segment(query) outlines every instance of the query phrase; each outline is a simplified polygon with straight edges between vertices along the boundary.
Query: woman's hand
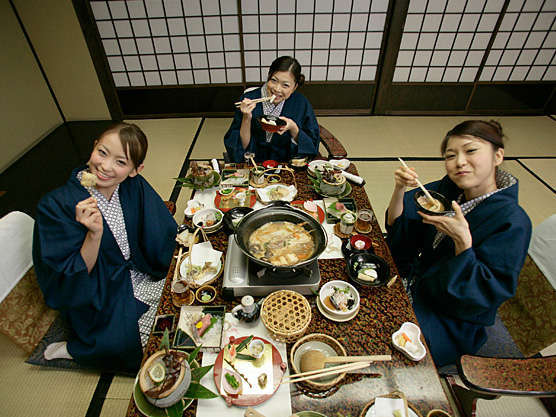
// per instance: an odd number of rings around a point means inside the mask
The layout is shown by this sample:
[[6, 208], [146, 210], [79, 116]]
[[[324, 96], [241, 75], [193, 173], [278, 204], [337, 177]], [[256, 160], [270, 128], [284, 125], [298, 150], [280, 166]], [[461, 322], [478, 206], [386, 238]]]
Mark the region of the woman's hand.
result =
[[285, 121], [286, 125], [280, 127], [280, 129], [276, 132], [282, 136], [285, 132], [290, 131], [290, 133], [293, 139], [296, 140], [299, 133], [299, 129], [298, 126], [295, 121], [291, 119], [286, 117], [281, 116], [278, 118]]
[[396, 188], [405, 190], [406, 187], [417, 187], [418, 185], [416, 179], [418, 176], [416, 172], [415, 172], [413, 168], [406, 168], [402, 166], [397, 169], [394, 174], [395, 186]]
[[102, 235], [103, 230], [103, 226], [102, 215], [98, 208], [96, 199], [92, 197], [88, 197], [90, 198], [80, 201], [76, 206], [76, 221], [84, 225], [92, 234], [97, 235]]
[[427, 215], [421, 212], [418, 212], [423, 219], [423, 223], [430, 224], [436, 227], [439, 231], [444, 233], [454, 241], [455, 247], [455, 254], [456, 256], [472, 246], [472, 237], [469, 229], [469, 225], [464, 216], [460, 206], [454, 201], [452, 201], [452, 207], [455, 212], [455, 216], [451, 217], [445, 216], [433, 216]]
[[255, 108], [257, 103], [254, 103], [252, 99], [244, 98], [241, 102], [239, 109], [245, 118], [246, 115], [250, 118], [252, 114], [253, 109]]

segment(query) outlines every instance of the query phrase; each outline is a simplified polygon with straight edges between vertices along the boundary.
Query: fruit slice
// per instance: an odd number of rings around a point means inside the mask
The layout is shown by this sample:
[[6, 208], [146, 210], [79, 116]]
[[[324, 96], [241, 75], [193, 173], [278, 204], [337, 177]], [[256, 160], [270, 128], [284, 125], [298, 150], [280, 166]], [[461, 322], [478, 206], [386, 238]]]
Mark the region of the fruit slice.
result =
[[164, 365], [160, 363], [157, 363], [149, 369], [149, 375], [153, 382], [157, 384], [162, 382], [164, 379], [166, 374], [166, 370]]

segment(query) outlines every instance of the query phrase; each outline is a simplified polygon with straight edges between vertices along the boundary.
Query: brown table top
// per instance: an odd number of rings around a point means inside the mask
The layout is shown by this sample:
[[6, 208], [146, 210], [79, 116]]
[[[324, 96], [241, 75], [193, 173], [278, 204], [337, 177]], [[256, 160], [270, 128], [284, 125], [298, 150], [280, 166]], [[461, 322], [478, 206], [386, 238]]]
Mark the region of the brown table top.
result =
[[[382, 374], [382, 378], [369, 378], [362, 374], [348, 374], [339, 386], [327, 392], [319, 393], [308, 392], [294, 384], [290, 384], [292, 412], [307, 410], [317, 411], [328, 416], [359, 416], [365, 405], [376, 397], [395, 391], [403, 391], [409, 402], [424, 416], [432, 409], [441, 409], [452, 412], [428, 348], [426, 357], [419, 362], [413, 362], [394, 349], [391, 342], [391, 335], [406, 321], [418, 323], [400, 279], [391, 287], [358, 287], [360, 294], [360, 311], [354, 319], [340, 323], [328, 320], [317, 310], [315, 296], [307, 296], [312, 308], [312, 320], [306, 333], [326, 333], [342, 343], [349, 355], [391, 354], [393, 360], [372, 365], [372, 371]], [[329, 281], [338, 279], [349, 280], [344, 259], [318, 260], [321, 277], [321, 285]], [[370, 237], [378, 244], [374, 252], [388, 261], [392, 276], [397, 274], [397, 270], [378, 224], [375, 219]], [[179, 309], [174, 306], [171, 300], [170, 287], [176, 260], [171, 264], [157, 314], [174, 314], [179, 318]], [[322, 198], [313, 191], [305, 170], [294, 173], [299, 195], [295, 198], [302, 200]], [[354, 199], [358, 208], [372, 208], [364, 188], [353, 184], [353, 190], [350, 196]], [[209, 236], [214, 249], [226, 252], [227, 247], [227, 236], [222, 230]], [[151, 334], [143, 360], [159, 349], [160, 337]], [[226, 305], [228, 311], [240, 302], [239, 298], [231, 302], [223, 300], [219, 293], [213, 305]], [[131, 398], [127, 413], [129, 417], [142, 415]], [[185, 416], [192, 417], [196, 414], [196, 400], [184, 413]], [[219, 290], [223, 284], [221, 276], [213, 285]], [[358, 174], [353, 163], [347, 171]], [[290, 350], [293, 344], [287, 344], [288, 364]]]

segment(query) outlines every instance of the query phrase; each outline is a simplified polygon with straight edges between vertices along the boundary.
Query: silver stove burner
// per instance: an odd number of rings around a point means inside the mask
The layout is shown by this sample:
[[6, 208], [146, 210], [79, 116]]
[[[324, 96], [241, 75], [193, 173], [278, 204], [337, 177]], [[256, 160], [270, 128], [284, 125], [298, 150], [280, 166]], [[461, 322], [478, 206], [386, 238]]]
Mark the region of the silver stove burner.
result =
[[260, 296], [265, 296], [275, 291], [282, 289], [289, 289], [307, 295], [313, 294], [313, 291], [318, 291], [320, 280], [320, 274], [317, 261], [306, 267], [291, 271], [279, 272], [273, 270], [262, 266], [250, 261], [243, 253], [237, 245], [235, 241], [235, 235], [229, 235], [228, 245], [223, 276], [223, 298], [228, 300], [245, 295]]

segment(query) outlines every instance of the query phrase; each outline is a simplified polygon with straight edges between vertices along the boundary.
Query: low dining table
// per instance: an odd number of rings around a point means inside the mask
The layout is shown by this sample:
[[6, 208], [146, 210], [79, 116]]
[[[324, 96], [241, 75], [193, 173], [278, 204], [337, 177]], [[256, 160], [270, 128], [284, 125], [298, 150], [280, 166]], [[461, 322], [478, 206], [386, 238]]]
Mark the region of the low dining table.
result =
[[[355, 318], [346, 322], [335, 322], [324, 317], [319, 311], [316, 304], [316, 296], [307, 296], [312, 310], [312, 319], [305, 334], [324, 333], [338, 340], [345, 348], [349, 355], [377, 355], [392, 354], [392, 360], [387, 362], [376, 362], [371, 365], [372, 372], [383, 376], [350, 373], [338, 386], [324, 392], [311, 392], [295, 384], [290, 384], [291, 408], [293, 412], [308, 410], [319, 412], [327, 416], [342, 417], [358, 417], [369, 402], [378, 397], [396, 391], [404, 393], [409, 403], [424, 417], [432, 409], [441, 409], [452, 414], [450, 406], [428, 348], [425, 358], [417, 362], [408, 359], [392, 346], [392, 334], [397, 331], [404, 322], [418, 323], [416, 317], [401, 280], [397, 279], [392, 286], [364, 287], [357, 286], [360, 293], [360, 309]], [[321, 286], [328, 281], [337, 280], [350, 281], [343, 258], [318, 260], [321, 277]], [[390, 277], [396, 276], [398, 272], [375, 215], [369, 235], [374, 243], [374, 252], [386, 260], [390, 268]], [[156, 315], [173, 314], [178, 318], [180, 311], [172, 302], [171, 285], [177, 260], [173, 257]], [[294, 172], [298, 192], [296, 200], [319, 200], [323, 198], [314, 191], [306, 170]], [[354, 199], [358, 209], [372, 207], [364, 187], [353, 184], [350, 197]], [[228, 237], [224, 230], [209, 235], [212, 246], [225, 254], [227, 249]], [[211, 305], [225, 305], [227, 312], [240, 303], [240, 298], [230, 301], [223, 300], [221, 293], [222, 276], [213, 285], [219, 293]], [[144, 353], [143, 361], [159, 349], [161, 336], [151, 334]], [[136, 406], [132, 396], [127, 412], [128, 417], [142, 415]], [[196, 415], [197, 401], [184, 411], [185, 416], [192, 417]], [[359, 175], [353, 162], [346, 171]], [[288, 358], [283, 358], [289, 366], [291, 343], [287, 345]], [[422, 336], [421, 341], [426, 344]], [[224, 401], [215, 399], [211, 401]]]

